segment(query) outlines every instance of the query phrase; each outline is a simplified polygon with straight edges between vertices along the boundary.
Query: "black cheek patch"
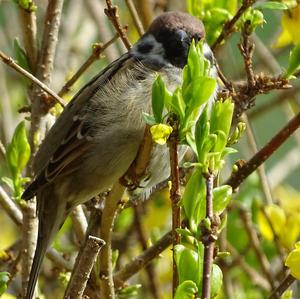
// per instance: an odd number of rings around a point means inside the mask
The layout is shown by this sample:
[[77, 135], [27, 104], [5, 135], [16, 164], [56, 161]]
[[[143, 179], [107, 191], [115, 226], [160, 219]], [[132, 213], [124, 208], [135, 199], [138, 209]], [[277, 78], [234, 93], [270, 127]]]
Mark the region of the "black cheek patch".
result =
[[152, 44], [149, 42], [144, 42], [146, 43], [141, 43], [138, 47], [138, 52], [144, 54], [146, 54], [150, 52], [153, 48], [153, 44]]

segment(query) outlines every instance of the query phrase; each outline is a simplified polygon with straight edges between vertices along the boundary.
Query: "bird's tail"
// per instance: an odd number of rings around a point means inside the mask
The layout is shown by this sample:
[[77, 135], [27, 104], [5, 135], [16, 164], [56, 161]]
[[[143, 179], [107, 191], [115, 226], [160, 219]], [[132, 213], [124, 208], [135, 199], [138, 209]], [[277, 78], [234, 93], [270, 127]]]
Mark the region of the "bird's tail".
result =
[[29, 278], [26, 295], [25, 295], [24, 299], [32, 299], [34, 295], [35, 288], [45, 254], [55, 235], [59, 229], [64, 219], [65, 215], [65, 210], [64, 201], [59, 201], [59, 198], [55, 196], [51, 196], [52, 191], [48, 192], [46, 190], [37, 195], [38, 205], [38, 211], [39, 225], [38, 234], [37, 245]]

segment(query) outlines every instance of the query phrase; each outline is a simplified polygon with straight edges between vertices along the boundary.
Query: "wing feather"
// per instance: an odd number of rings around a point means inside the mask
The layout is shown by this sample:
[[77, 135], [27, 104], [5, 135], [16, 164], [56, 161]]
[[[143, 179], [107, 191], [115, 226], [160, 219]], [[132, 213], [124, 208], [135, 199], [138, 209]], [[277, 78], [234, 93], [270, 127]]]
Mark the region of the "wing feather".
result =
[[74, 97], [70, 103], [66, 107], [49, 132], [39, 149], [36, 155], [34, 163], [34, 169], [36, 176], [32, 183], [28, 186], [22, 196], [25, 199], [29, 199], [35, 195], [40, 189], [52, 182], [56, 179], [71, 173], [79, 168], [82, 157], [93, 145], [93, 138], [90, 134], [89, 128], [85, 120], [86, 114], [85, 106], [88, 102], [97, 92], [103, 86], [119, 71], [131, 65], [134, 60], [130, 54], [126, 53], [107, 67], [82, 88]]

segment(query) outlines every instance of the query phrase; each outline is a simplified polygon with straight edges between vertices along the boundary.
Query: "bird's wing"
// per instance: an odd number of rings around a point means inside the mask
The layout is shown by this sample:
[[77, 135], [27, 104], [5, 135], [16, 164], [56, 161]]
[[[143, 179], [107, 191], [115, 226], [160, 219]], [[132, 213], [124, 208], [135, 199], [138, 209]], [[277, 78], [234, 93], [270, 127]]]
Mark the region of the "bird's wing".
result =
[[36, 176], [32, 183], [27, 188], [21, 198], [28, 199], [33, 197], [39, 189], [51, 182], [56, 178], [72, 172], [80, 166], [80, 160], [83, 154], [89, 149], [92, 144], [89, 140], [90, 136], [90, 130], [85, 119], [85, 106], [101, 87], [102, 87], [118, 72], [129, 66], [135, 62], [130, 54], [126, 53], [107, 67], [82, 88], [74, 97], [70, 103], [66, 107], [49, 132], [40, 147], [36, 155], [34, 162], [34, 171]]

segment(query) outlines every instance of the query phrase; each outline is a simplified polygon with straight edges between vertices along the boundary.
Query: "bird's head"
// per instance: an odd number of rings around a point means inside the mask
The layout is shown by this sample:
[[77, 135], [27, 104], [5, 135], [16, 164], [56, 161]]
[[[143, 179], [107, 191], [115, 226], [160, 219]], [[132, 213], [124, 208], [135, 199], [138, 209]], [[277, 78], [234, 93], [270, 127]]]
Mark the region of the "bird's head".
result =
[[[138, 59], [143, 60], [145, 59], [152, 61], [160, 66], [165, 66], [167, 63], [182, 69], [187, 62], [188, 53], [192, 40], [194, 39], [196, 43], [205, 38], [205, 30], [201, 21], [191, 15], [181, 12], [167, 12], [157, 17], [152, 23], [145, 34], [142, 37], [134, 46], [131, 51]], [[213, 63], [213, 56], [211, 50], [205, 42], [204, 47], [204, 55]]]

